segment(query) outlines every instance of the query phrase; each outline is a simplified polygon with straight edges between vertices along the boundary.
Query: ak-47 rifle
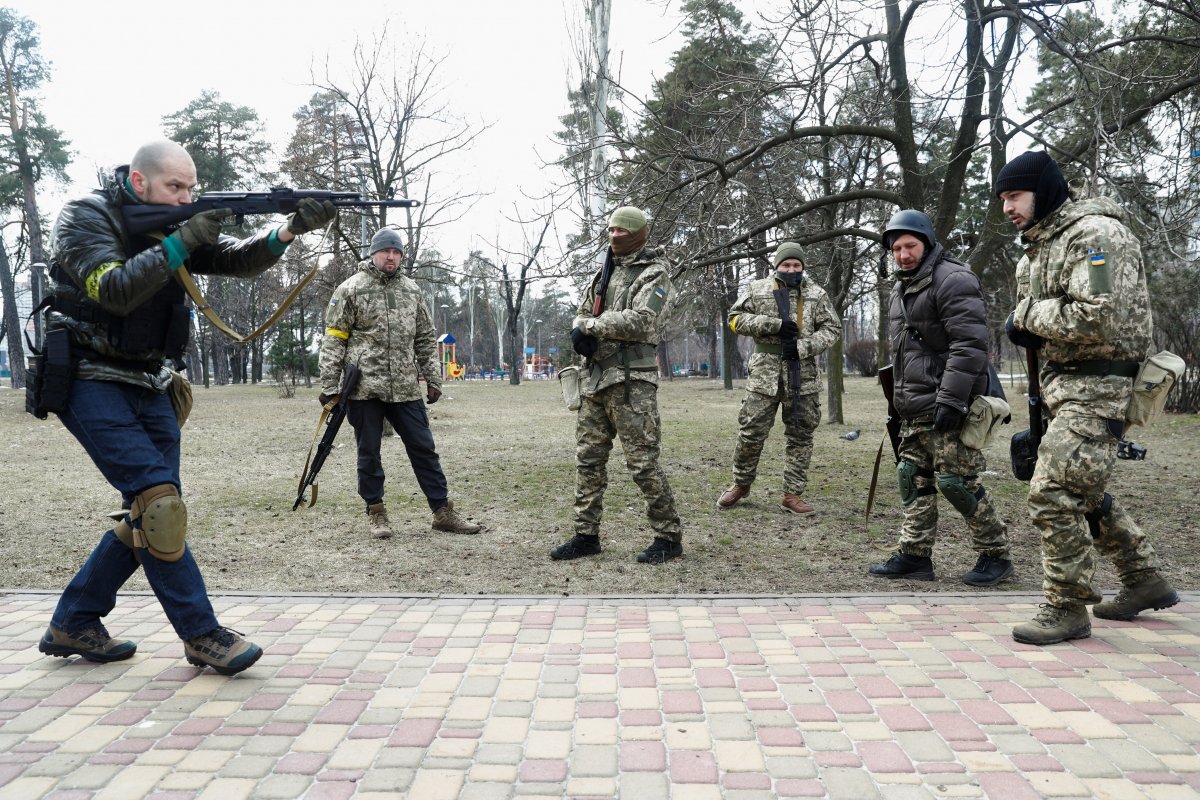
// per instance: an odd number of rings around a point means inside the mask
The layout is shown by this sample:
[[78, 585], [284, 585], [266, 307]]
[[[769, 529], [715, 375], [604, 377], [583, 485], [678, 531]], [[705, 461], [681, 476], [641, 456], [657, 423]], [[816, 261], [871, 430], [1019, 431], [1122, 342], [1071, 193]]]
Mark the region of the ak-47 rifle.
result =
[[[796, 348], [797, 340], [795, 336], [784, 337], [781, 333], [780, 341], [781, 355], [787, 365], [788, 371], [788, 390], [791, 400], [791, 420], [794, 425], [799, 425], [799, 392], [801, 387], [800, 370], [800, 363], [798, 359], [790, 359], [784, 354]], [[780, 288], [773, 291], [778, 311], [782, 320], [791, 319], [791, 315], [787, 288]]]
[[318, 485], [315, 479], [332, 449], [335, 438], [347, 414], [349, 398], [360, 381], [361, 373], [357, 366], [353, 364], [346, 365], [338, 402], [331, 408], [324, 408], [317, 426], [317, 434], [324, 423], [326, 428], [325, 432], [316, 448], [316, 456], [313, 458], [313, 446], [311, 445], [298, 487], [298, 493], [293, 506], [293, 511], [306, 501], [305, 492], [311, 485], [312, 497], [307, 507], [313, 507], [317, 500]]
[[609, 248], [603, 265], [599, 282], [594, 299], [592, 314], [593, 317], [599, 317], [603, 311], [605, 296], [612, 277], [614, 261], [612, 249]]
[[1044, 431], [1040, 393], [1039, 362], [1037, 349], [1027, 347], [1025, 351], [1028, 374], [1028, 397], [1030, 428], [1013, 435], [1010, 444], [1010, 454], [1012, 470], [1016, 478], [1023, 481], [1029, 481], [1032, 477], [1036, 466], [1038, 449]]
[[878, 376], [883, 393], [887, 401], [887, 413], [885, 438], [881, 440], [875, 461], [867, 502], [865, 519], [868, 523], [876, 492], [879, 472], [885, 440], [890, 441], [896, 462], [899, 463], [899, 454], [901, 421], [894, 404], [894, 379], [893, 364], [888, 364], [878, 370]]
[[380, 207], [415, 207], [420, 205], [420, 201], [394, 197], [394, 190], [390, 190], [384, 199], [364, 199], [360, 192], [275, 187], [267, 192], [214, 192], [202, 194], [191, 203], [182, 205], [128, 204], [121, 207], [126, 228], [129, 233], [137, 235], [160, 231], [169, 231], [198, 213], [215, 209], [227, 209], [235, 216], [235, 220], [239, 225], [249, 214], [289, 214], [296, 210], [301, 200], [309, 198], [319, 201], [329, 200], [337, 208]]

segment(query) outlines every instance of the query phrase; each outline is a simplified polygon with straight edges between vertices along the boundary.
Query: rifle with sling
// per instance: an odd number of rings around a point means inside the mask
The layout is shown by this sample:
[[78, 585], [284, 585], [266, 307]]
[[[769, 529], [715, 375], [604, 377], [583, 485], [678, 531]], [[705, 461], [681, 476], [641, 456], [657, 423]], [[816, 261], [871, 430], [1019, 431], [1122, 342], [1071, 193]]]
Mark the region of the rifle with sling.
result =
[[896, 462], [899, 463], [899, 454], [901, 421], [894, 404], [894, 379], [893, 364], [888, 364], [878, 370], [878, 376], [882, 391], [887, 401], [887, 417], [885, 425], [885, 436], [881, 441], [876, 455], [866, 508], [865, 521], [868, 522], [874, 501], [884, 445], [885, 441], [890, 441]]
[[[317, 500], [318, 487], [316, 477], [332, 449], [335, 438], [347, 414], [350, 395], [356, 388], [362, 376], [358, 366], [347, 363], [337, 403], [323, 408], [314, 436], [314, 443], [310, 448], [298, 487], [298, 493], [292, 508], [293, 512], [306, 500], [305, 492], [311, 485], [312, 497], [306, 506], [313, 507]], [[320, 440], [320, 444], [316, 444], [316, 436], [320, 433], [322, 425], [327, 428]], [[314, 444], [316, 448], [316, 456], [313, 455]]]
[[[785, 362], [788, 370], [788, 391], [790, 396], [791, 410], [791, 420], [794, 425], [799, 425], [799, 392], [801, 387], [800, 368], [800, 363], [798, 359], [790, 359], [784, 354], [797, 347], [797, 338], [793, 336], [784, 337], [781, 333], [780, 349], [781, 357]], [[791, 318], [788, 293], [787, 287], [773, 290], [773, 294], [781, 320], [787, 320]]]
[[1037, 349], [1027, 347], [1025, 351], [1028, 374], [1028, 398], [1030, 427], [1013, 435], [1010, 444], [1010, 456], [1013, 474], [1018, 480], [1029, 481], [1032, 477], [1036, 466], [1039, 446], [1044, 430], [1040, 392], [1039, 362]]

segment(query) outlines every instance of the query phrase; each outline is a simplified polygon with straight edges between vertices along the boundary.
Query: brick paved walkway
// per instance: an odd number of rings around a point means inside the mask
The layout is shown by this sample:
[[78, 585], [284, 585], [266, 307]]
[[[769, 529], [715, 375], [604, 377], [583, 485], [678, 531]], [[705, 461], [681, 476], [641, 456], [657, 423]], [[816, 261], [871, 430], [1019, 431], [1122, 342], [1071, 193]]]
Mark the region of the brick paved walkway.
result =
[[825, 797], [840, 798], [1198, 798], [1200, 788], [1200, 595], [1136, 623], [1093, 622], [1093, 638], [1042, 649], [1013, 643], [1009, 628], [1030, 617], [1037, 598], [1026, 595], [684, 598], [485, 598], [338, 596], [220, 596], [213, 598], [223, 624], [242, 631], [267, 648], [260, 664], [233, 680], [189, 667], [157, 604], [149, 596], [125, 595], [109, 622], [112, 633], [139, 641], [136, 658], [109, 666], [42, 657], [34, 647], [56, 600], [52, 594], [0, 593], [0, 798], [414, 798], [725, 798]]

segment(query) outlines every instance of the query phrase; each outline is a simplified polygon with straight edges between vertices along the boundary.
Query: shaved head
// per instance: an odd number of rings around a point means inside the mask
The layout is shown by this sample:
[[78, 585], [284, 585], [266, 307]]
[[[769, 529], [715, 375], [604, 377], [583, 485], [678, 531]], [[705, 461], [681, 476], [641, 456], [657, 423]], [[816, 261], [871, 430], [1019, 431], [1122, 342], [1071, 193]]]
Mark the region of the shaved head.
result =
[[167, 164], [183, 159], [190, 163], [192, 159], [185, 149], [176, 142], [168, 140], [160, 140], [143, 144], [134, 155], [130, 165], [131, 170], [150, 176], [159, 174]]
[[197, 183], [196, 167], [192, 158], [182, 146], [166, 139], [145, 144], [135, 154], [130, 165], [129, 181], [134, 194], [145, 203], [177, 205], [191, 203], [192, 191]]

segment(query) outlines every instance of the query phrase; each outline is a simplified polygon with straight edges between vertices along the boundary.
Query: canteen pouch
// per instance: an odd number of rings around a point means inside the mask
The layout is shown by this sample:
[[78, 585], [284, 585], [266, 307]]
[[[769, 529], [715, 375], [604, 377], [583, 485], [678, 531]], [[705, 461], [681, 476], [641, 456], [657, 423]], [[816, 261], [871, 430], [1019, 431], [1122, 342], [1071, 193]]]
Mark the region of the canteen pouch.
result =
[[171, 378], [168, 390], [174, 411], [180, 428], [184, 426], [190, 414], [193, 404], [193, 396], [191, 384], [181, 373], [175, 370], [170, 370]]
[[1153, 422], [1164, 410], [1169, 392], [1175, 383], [1185, 373], [1186, 365], [1182, 358], [1167, 351], [1162, 351], [1148, 359], [1142, 364], [1134, 381], [1132, 396], [1125, 417], [1126, 424], [1146, 426]]
[[980, 395], [976, 397], [970, 405], [964, 425], [960, 433], [960, 439], [965, 446], [975, 449], [981, 450], [991, 443], [996, 427], [1006, 418], [1011, 416], [1010, 406], [1003, 398]]
[[572, 365], [561, 369], [558, 374], [558, 378], [564, 401], [568, 410], [577, 411], [581, 406], [579, 367]]

